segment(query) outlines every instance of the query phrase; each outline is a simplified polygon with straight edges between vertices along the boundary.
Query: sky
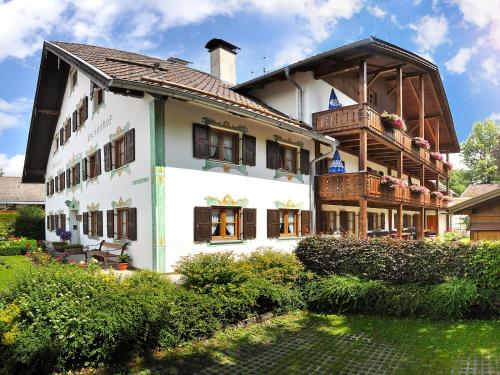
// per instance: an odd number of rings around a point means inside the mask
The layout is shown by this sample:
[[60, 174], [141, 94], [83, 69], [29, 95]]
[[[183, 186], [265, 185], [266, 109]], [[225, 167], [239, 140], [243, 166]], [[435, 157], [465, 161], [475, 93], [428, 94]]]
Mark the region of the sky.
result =
[[86, 43], [137, 52], [162, 58], [173, 56], [191, 61], [194, 67], [209, 72], [209, 56], [203, 45], [213, 37], [225, 39], [241, 48], [237, 57], [237, 80], [242, 82], [285, 65], [333, 48], [371, 36], [375, 36], [421, 55], [438, 65], [448, 97], [459, 141], [463, 141], [469, 133], [473, 123], [490, 117], [500, 122], [500, 0], [247, 0], [84, 0], [0, 0], [0, 168], [8, 175], [21, 175], [33, 101], [37, 80], [43, 40], [53, 40]]

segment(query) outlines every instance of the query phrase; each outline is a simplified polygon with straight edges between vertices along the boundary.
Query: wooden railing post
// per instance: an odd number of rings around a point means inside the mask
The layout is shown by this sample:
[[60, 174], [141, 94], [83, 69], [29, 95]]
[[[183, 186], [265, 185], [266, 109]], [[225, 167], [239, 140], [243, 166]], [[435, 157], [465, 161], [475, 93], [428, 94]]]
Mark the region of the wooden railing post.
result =
[[424, 75], [420, 75], [419, 79], [420, 87], [420, 98], [419, 119], [419, 137], [424, 138], [425, 136], [425, 96], [424, 79]]
[[362, 129], [360, 132], [359, 137], [360, 135], [359, 145], [360, 149], [359, 153], [358, 166], [359, 171], [364, 172], [367, 170], [367, 133], [366, 129]]

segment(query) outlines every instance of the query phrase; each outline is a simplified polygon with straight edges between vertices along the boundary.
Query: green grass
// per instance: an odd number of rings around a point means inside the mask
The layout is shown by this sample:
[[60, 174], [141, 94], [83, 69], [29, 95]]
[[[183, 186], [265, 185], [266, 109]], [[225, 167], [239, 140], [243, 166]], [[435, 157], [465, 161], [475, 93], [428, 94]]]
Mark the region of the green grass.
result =
[[11, 283], [25, 271], [32, 267], [31, 261], [25, 256], [0, 256], [0, 290], [7, 288]]
[[[486, 321], [435, 322], [415, 319], [396, 319], [357, 315], [322, 315], [298, 313], [276, 318], [264, 323], [255, 324], [244, 328], [230, 328], [218, 333], [212, 339], [194, 342], [183, 347], [168, 351], [158, 352], [129, 364], [113, 369], [117, 371], [152, 373], [181, 374], [199, 373], [210, 369], [208, 373], [227, 374], [238, 372], [264, 374], [297, 374], [308, 373], [319, 366], [322, 374], [337, 373], [343, 370], [353, 369], [355, 365], [369, 366], [371, 361], [385, 350], [394, 359], [401, 359], [395, 374], [450, 374], [451, 369], [459, 366], [461, 360], [472, 356], [489, 361], [495, 367], [495, 357], [500, 356], [500, 320]], [[361, 339], [353, 340], [356, 334]]]

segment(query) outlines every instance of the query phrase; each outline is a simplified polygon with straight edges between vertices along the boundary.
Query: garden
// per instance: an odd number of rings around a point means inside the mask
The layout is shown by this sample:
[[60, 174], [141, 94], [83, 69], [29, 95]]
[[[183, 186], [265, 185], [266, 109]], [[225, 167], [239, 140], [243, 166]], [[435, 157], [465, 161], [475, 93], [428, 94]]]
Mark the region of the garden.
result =
[[500, 338], [500, 242], [471, 243], [466, 241], [398, 241], [384, 238], [365, 240], [352, 238], [310, 237], [300, 242], [294, 253], [285, 253], [271, 249], [261, 249], [245, 256], [236, 256], [229, 252], [196, 255], [179, 261], [177, 272], [182, 275], [181, 283], [175, 284], [163, 275], [140, 270], [125, 278], [102, 272], [99, 266], [91, 263], [85, 268], [72, 264], [64, 264], [44, 255], [41, 249], [30, 250], [26, 268], [0, 292], [0, 373], [43, 373], [85, 370], [91, 373], [238, 373], [323, 373], [362, 372], [368, 369], [376, 373], [449, 373], [471, 365], [498, 372]]

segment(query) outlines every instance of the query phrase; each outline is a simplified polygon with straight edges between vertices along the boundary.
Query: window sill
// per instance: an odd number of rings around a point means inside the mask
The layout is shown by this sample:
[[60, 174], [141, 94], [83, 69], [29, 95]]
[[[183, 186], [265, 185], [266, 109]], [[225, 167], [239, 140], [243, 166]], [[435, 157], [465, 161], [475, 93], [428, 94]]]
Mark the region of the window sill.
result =
[[88, 235], [88, 239], [99, 240], [100, 240], [100, 237], [95, 235]]
[[129, 166], [129, 163], [125, 164], [117, 168], [113, 168], [112, 167], [111, 172], [117, 172], [123, 170]]
[[279, 237], [276, 239], [281, 240], [301, 240], [305, 238], [305, 236], [281, 236], [283, 237]]
[[232, 240], [213, 240], [209, 242], [209, 245], [219, 245], [236, 244], [240, 244], [246, 242], [243, 240], [239, 240], [236, 239]]

